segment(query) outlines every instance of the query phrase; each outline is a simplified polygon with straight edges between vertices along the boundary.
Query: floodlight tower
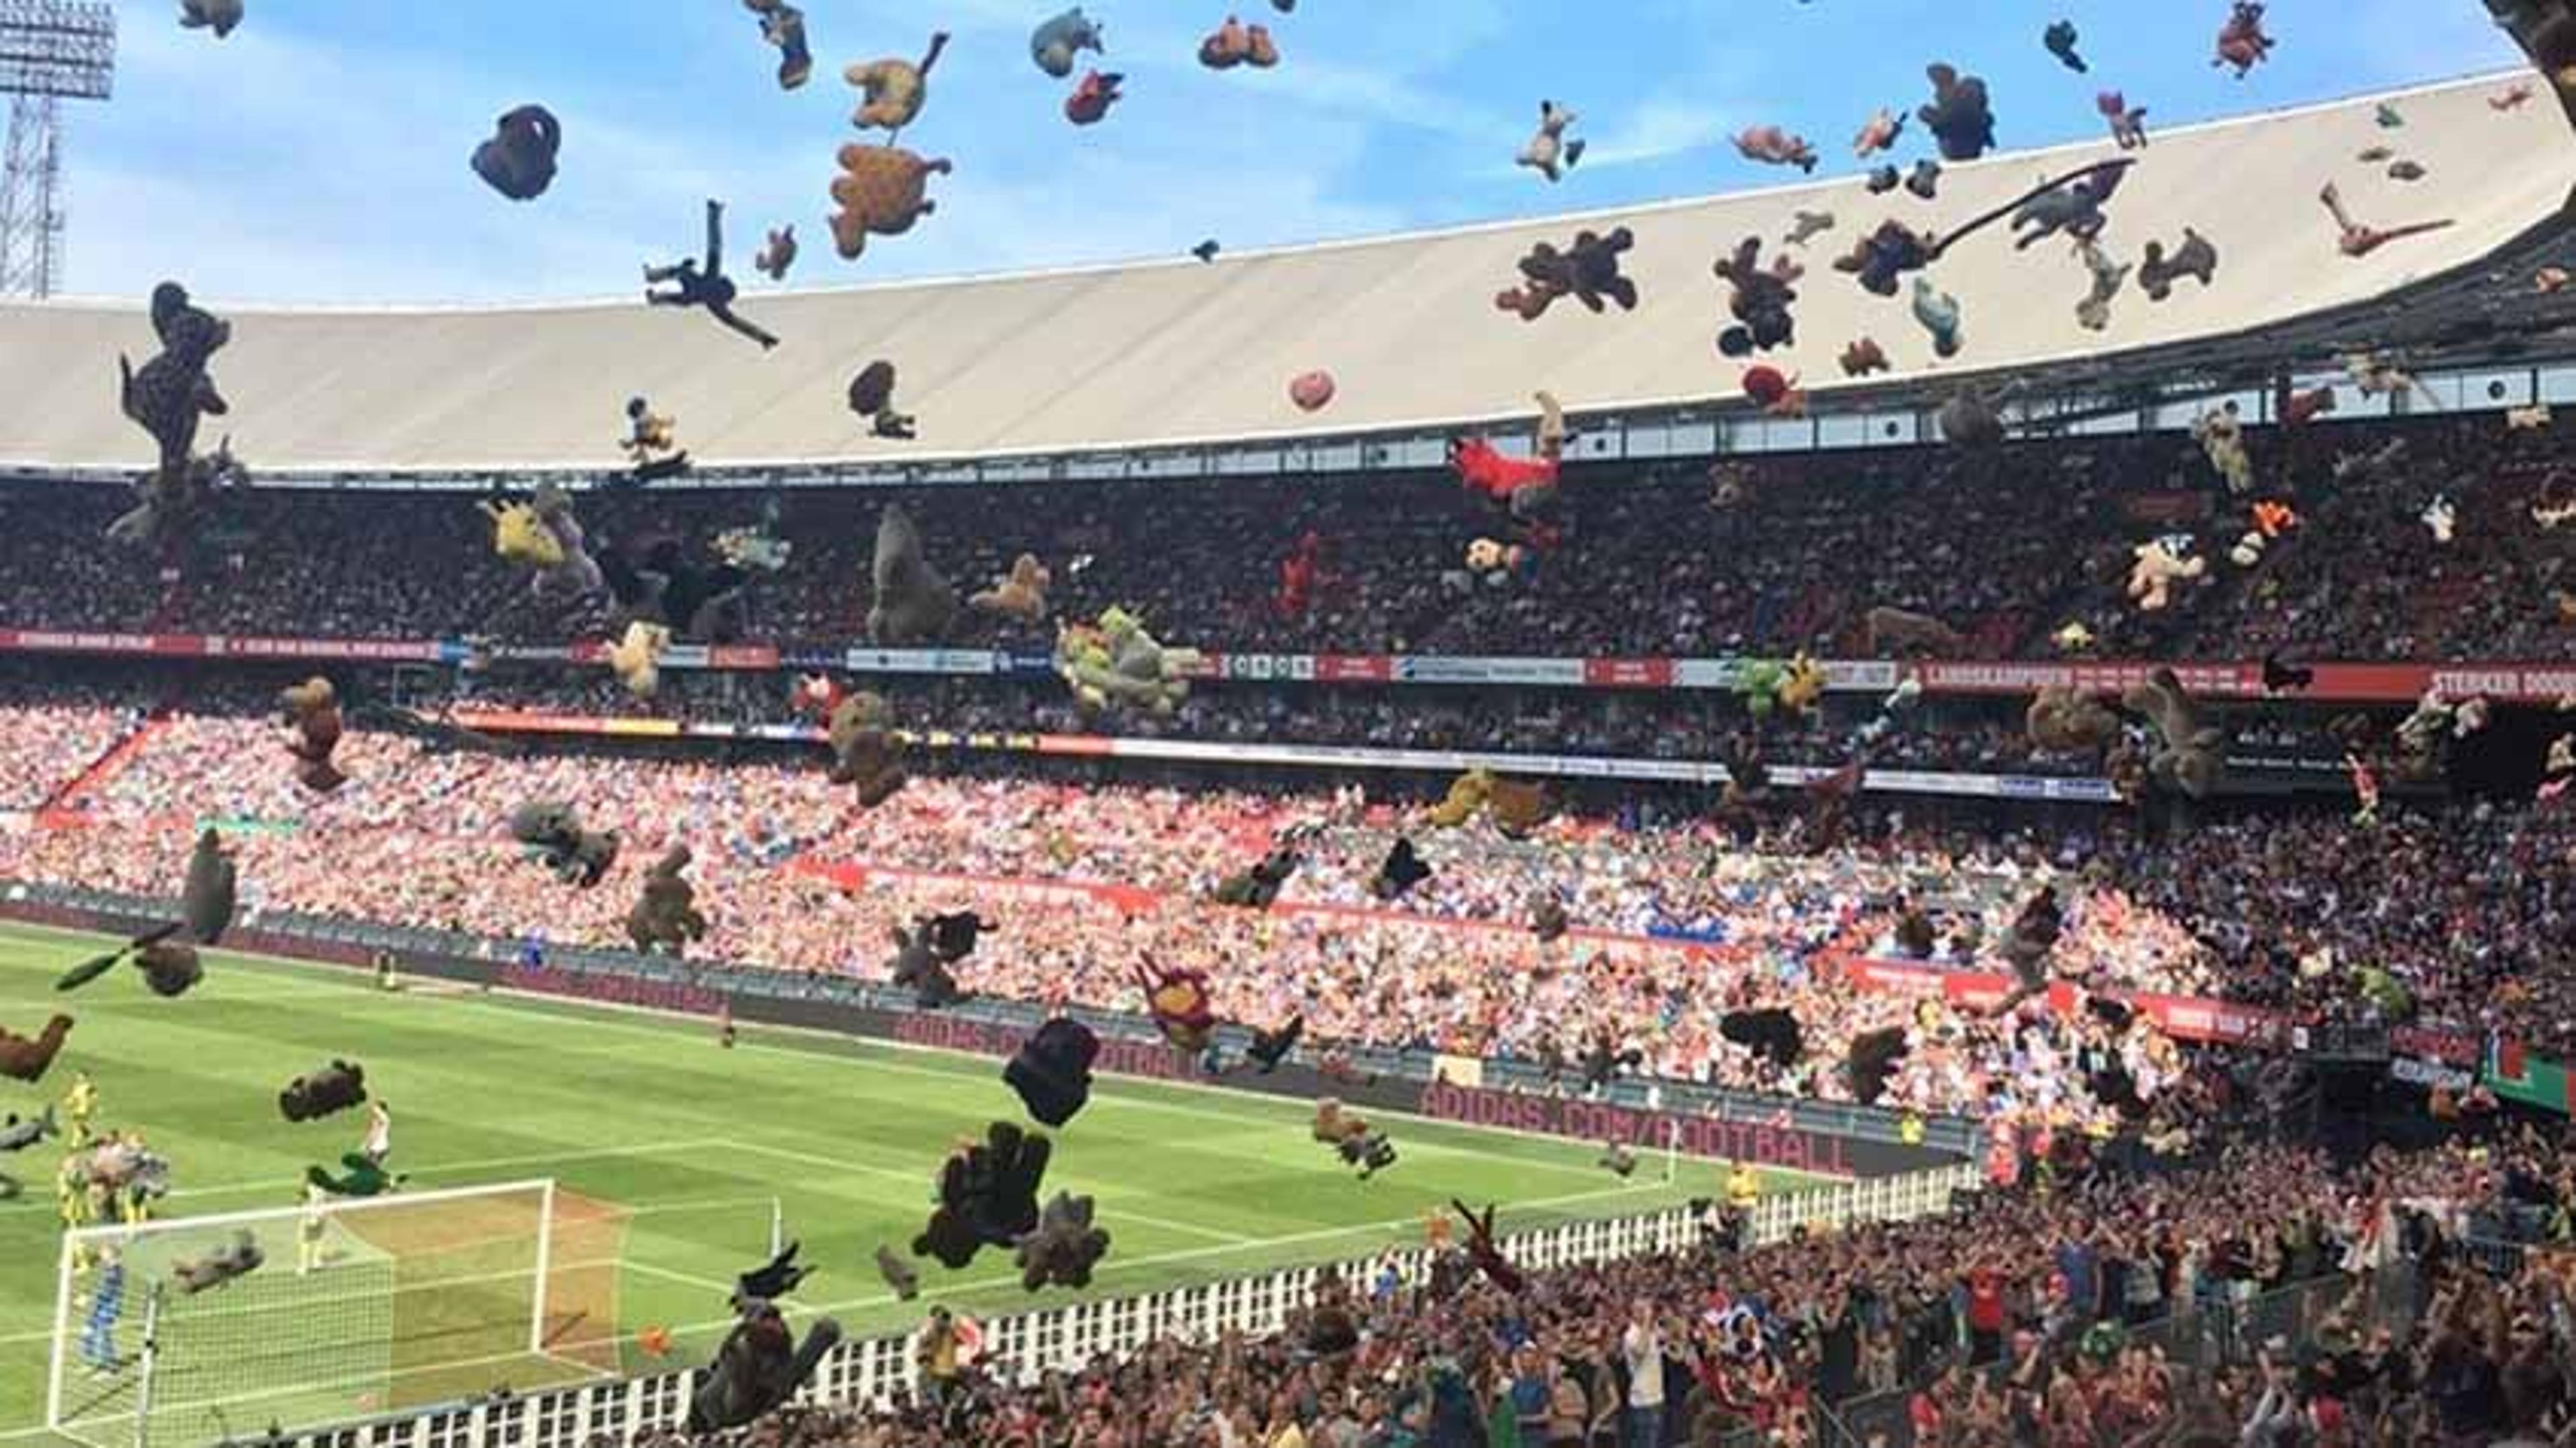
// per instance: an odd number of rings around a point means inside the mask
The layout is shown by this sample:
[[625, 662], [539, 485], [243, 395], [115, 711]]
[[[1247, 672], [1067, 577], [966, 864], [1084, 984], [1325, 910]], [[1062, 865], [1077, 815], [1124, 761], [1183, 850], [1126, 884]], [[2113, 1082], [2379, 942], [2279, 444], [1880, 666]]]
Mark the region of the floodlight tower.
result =
[[61, 268], [64, 219], [58, 205], [62, 144], [59, 104], [63, 98], [103, 100], [111, 96], [117, 31], [113, 5], [95, 0], [0, 0], [0, 93], [10, 100], [5, 153], [0, 153], [0, 295], [43, 297], [51, 294]]

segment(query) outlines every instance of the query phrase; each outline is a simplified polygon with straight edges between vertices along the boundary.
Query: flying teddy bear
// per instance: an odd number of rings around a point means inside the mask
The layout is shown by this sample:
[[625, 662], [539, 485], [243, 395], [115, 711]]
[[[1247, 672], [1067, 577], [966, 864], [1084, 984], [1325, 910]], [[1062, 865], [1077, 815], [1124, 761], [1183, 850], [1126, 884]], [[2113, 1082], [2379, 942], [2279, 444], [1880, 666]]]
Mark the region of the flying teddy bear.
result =
[[74, 1023], [74, 1017], [58, 1013], [52, 1016], [41, 1030], [33, 1036], [21, 1036], [0, 1026], [0, 1076], [31, 1083], [40, 1079], [58, 1055]]
[[1277, 65], [1279, 53], [1266, 26], [1258, 24], [1246, 26], [1235, 16], [1229, 15], [1223, 25], [1203, 40], [1198, 53], [1201, 64], [1209, 69], [1226, 70], [1245, 64], [1264, 69]]
[[2172, 587], [2176, 582], [2201, 578], [2206, 570], [2205, 560], [2195, 556], [2185, 560], [2168, 539], [2157, 538], [2133, 547], [2134, 561], [2128, 583], [2128, 595], [2141, 611], [2160, 612], [2170, 604]]
[[332, 765], [332, 757], [343, 731], [343, 721], [330, 680], [317, 676], [280, 692], [285, 717], [287, 750], [299, 763], [297, 778], [303, 786], [317, 793], [329, 793], [345, 782], [345, 777]]
[[1049, 76], [1060, 79], [1070, 76], [1079, 52], [1088, 51], [1106, 54], [1103, 33], [1098, 24], [1085, 16], [1078, 5], [1042, 23], [1031, 33], [1030, 52], [1034, 63]]
[[928, 100], [927, 78], [949, 42], [948, 32], [938, 31], [931, 36], [926, 54], [917, 62], [895, 57], [848, 65], [843, 74], [846, 83], [862, 92], [863, 100], [852, 115], [852, 124], [859, 129], [880, 129], [897, 134], [917, 119]]
[[2130, 711], [2145, 716], [2157, 734], [2157, 743], [2148, 760], [2149, 777], [2157, 783], [2176, 788], [2195, 799], [2205, 798], [2225, 771], [2225, 731], [2209, 723], [2186, 692], [2170, 667], [2157, 669], [2146, 682], [2129, 688], [2122, 701]]
[[2298, 516], [2288, 504], [2266, 499], [2253, 505], [2249, 517], [2249, 528], [2230, 552], [2230, 558], [2239, 568], [2251, 568], [2262, 560], [2270, 543], [2299, 524]]
[[531, 104], [511, 109], [496, 120], [494, 136], [481, 142], [471, 156], [471, 169], [492, 188], [509, 199], [525, 202], [543, 195], [555, 177], [561, 138], [560, 122], [544, 106]]
[[929, 565], [920, 532], [900, 504], [888, 506], [879, 522], [872, 563], [873, 597], [866, 621], [869, 639], [881, 647], [898, 647], [937, 642], [953, 624], [960, 606], [956, 590]]
[[120, 351], [120, 404], [123, 414], [154, 439], [160, 455], [155, 479], [166, 497], [183, 495], [195, 455], [195, 442], [203, 415], [225, 413], [229, 409], [207, 373], [211, 357], [231, 340], [231, 323], [191, 304], [186, 289], [173, 281], [157, 284], [151, 298], [150, 317], [163, 349], [138, 368]]
[[671, 631], [667, 626], [640, 620], [629, 621], [621, 639], [607, 650], [607, 663], [632, 695], [639, 699], [649, 699], [658, 691], [660, 659], [671, 643]]
[[811, 77], [812, 59], [802, 10], [784, 0], [744, 0], [745, 8], [759, 17], [763, 40], [781, 52], [776, 81], [782, 90], [792, 91], [801, 87]]
[[836, 153], [840, 172], [830, 184], [830, 194], [839, 207], [830, 220], [838, 252], [844, 260], [860, 260], [870, 235], [893, 236], [906, 234], [921, 217], [936, 212], [936, 203], [926, 195], [929, 176], [953, 173], [953, 163], [946, 158], [928, 159], [893, 145], [873, 146], [846, 143]]
[[913, 440], [917, 431], [917, 417], [894, 408], [894, 394], [897, 383], [897, 369], [891, 361], [879, 358], [865, 365], [852, 379], [847, 390], [847, 405], [853, 413], [870, 421], [872, 435], [889, 440]]
[[1931, 262], [1934, 239], [1929, 233], [1918, 232], [1892, 217], [1867, 234], [1856, 239], [1850, 252], [1834, 261], [1835, 270], [1855, 275], [1864, 289], [1875, 295], [1893, 297], [1898, 291], [1898, 278], [1906, 273], [1919, 271]]
[[676, 956], [682, 954], [687, 944], [703, 939], [708, 929], [708, 920], [694, 905], [695, 890], [684, 874], [693, 857], [685, 844], [674, 844], [647, 872], [639, 898], [627, 917], [625, 928], [637, 952], [648, 953], [661, 946]]
[[1441, 802], [1431, 808], [1426, 817], [1437, 828], [1450, 829], [1465, 825], [1479, 814], [1490, 801], [1495, 777], [1486, 769], [1476, 768], [1467, 771], [1453, 780]]
[[1585, 142], [1580, 139], [1568, 139], [1564, 133], [1579, 119], [1577, 113], [1542, 99], [1538, 128], [1516, 155], [1516, 165], [1539, 171], [1551, 184], [1560, 181], [1564, 172], [1573, 168], [1580, 160], [1585, 150]]
[[1801, 716], [1814, 714], [1829, 683], [1827, 671], [1804, 652], [1800, 652], [1788, 663], [1777, 692], [1777, 700], [1780, 705]]
[[2096, 93], [2096, 109], [2107, 121], [2112, 136], [2121, 150], [2125, 151], [2145, 148], [2149, 143], [2145, 125], [2147, 107], [2129, 107], [2122, 90], [2104, 90]]
[[2231, 493], [2242, 494], [2251, 490], [2254, 482], [2252, 466], [2238, 412], [2232, 402], [2202, 414], [2193, 424], [2192, 433], [2213, 468], [2225, 482]]
[[892, 733], [893, 709], [879, 693], [858, 690], [839, 699], [828, 712], [827, 737], [835, 760], [828, 776], [832, 783], [854, 785], [861, 808], [872, 808], [894, 795], [906, 781], [902, 744]]
[[1204, 973], [1192, 970], [1166, 970], [1150, 965], [1138, 967], [1137, 980], [1145, 991], [1150, 1015], [1170, 1045], [1193, 1054], [1205, 1051], [1217, 1023]]
[[754, 268], [775, 282], [783, 282], [798, 256], [799, 249], [793, 224], [768, 230], [765, 246], [754, 256]]
[[1168, 716], [1189, 693], [1188, 674], [1200, 663], [1201, 655], [1194, 649], [1166, 648], [1130, 612], [1114, 605], [1101, 612], [1096, 625], [1060, 627], [1055, 665], [1084, 707], [1097, 710], [1116, 704], [1140, 708], [1159, 716]]
[[1888, 606], [1878, 606], [1868, 610], [1864, 617], [1865, 648], [1875, 655], [1890, 649], [1918, 649], [1936, 652], [1953, 652], [1965, 646], [1967, 637], [1935, 616]]
[[1047, 591], [1051, 583], [1051, 572], [1033, 555], [1024, 553], [1015, 557], [1010, 574], [996, 580], [993, 587], [970, 596], [967, 606], [982, 612], [998, 614], [1027, 623], [1042, 622], [1048, 611]]
[[1853, 151], [1856, 158], [1865, 159], [1872, 155], [1891, 149], [1901, 136], [1908, 119], [1904, 114], [1882, 106], [1854, 136]]
[[1620, 257], [1635, 245], [1632, 230], [1621, 225], [1604, 235], [1587, 229], [1577, 233], [1569, 250], [1559, 251], [1552, 243], [1539, 242], [1517, 263], [1525, 280], [1522, 286], [1497, 294], [1496, 308], [1515, 313], [1525, 321], [1537, 321], [1561, 297], [1571, 296], [1596, 315], [1605, 311], [1605, 300], [1631, 312], [1639, 304], [1635, 281], [1620, 274]]
[[1346, 1164], [1360, 1168], [1360, 1178], [1366, 1181], [1398, 1159], [1394, 1147], [1383, 1131], [1373, 1128], [1367, 1120], [1344, 1106], [1337, 1098], [1318, 1099], [1311, 1131], [1315, 1141], [1331, 1146]]
[[1767, 269], [1761, 263], [1762, 237], [1744, 237], [1732, 254], [1720, 257], [1713, 265], [1713, 274], [1732, 289], [1729, 311], [1735, 322], [1720, 333], [1717, 347], [1724, 356], [1739, 357], [1794, 343], [1794, 319], [1791, 310], [1799, 295], [1792, 284], [1803, 275], [1803, 269], [1785, 252]]
[[2091, 280], [2087, 295], [2076, 304], [2076, 314], [2081, 328], [2098, 332], [2106, 329], [2110, 319], [2110, 305], [2124, 287], [2132, 270], [2131, 264], [2116, 262], [2096, 239], [2086, 238], [2079, 243], [2079, 254], [2085, 263]]
[[1123, 98], [1121, 87], [1125, 76], [1120, 73], [1091, 70], [1086, 72], [1064, 103], [1064, 112], [1069, 122], [1078, 126], [1094, 125], [1105, 119], [1114, 104]]
[[2232, 67], [2236, 78], [2242, 80], [2257, 65], [2266, 60], [2276, 42], [2263, 31], [2266, 5], [2258, 0], [2235, 0], [2229, 17], [2217, 35], [2212, 66]]
[[1861, 377], [1892, 370], [1892, 366], [1882, 346], [1874, 338], [1863, 336], [1847, 344], [1839, 358], [1840, 367], [1846, 377]]
[[2115, 713], [2095, 698], [2063, 685], [2042, 686], [2025, 713], [2025, 733], [2034, 747], [2046, 752], [2074, 754], [2093, 753], [2119, 740], [2122, 724]]
[[1957, 355], [1962, 345], [1962, 319], [1960, 305], [1956, 297], [1937, 288], [1926, 275], [1916, 274], [1913, 283], [1911, 310], [1914, 317], [1930, 336], [1937, 356], [1947, 358]]
[[577, 813], [568, 805], [547, 801], [530, 801], [515, 807], [509, 821], [510, 835], [563, 882], [585, 889], [595, 886], [605, 875], [619, 854], [620, 838], [614, 831], [595, 832], [584, 829]]
[[1934, 90], [1934, 98], [1916, 113], [1938, 140], [1941, 157], [1952, 162], [1974, 160], [1994, 146], [1994, 121], [1985, 82], [1980, 77], [1962, 75], [1948, 63], [1934, 63], [1925, 70]]
[[2193, 228], [2185, 227], [2181, 244], [2168, 256], [2161, 241], [2151, 240], [2146, 244], [2138, 272], [2139, 285], [2151, 301], [2162, 302], [2168, 299], [2175, 283], [2185, 277], [2194, 278], [2205, 288], [2212, 284], [2219, 259], [2216, 248]]
[[184, 29], [210, 28], [218, 39], [226, 38], [245, 16], [245, 0], [181, 0], [181, 24]]
[[1776, 125], [1747, 126], [1734, 137], [1734, 144], [1740, 155], [1749, 160], [1764, 164], [1797, 167], [1804, 173], [1812, 174], [1818, 162], [1817, 152], [1806, 138], [1795, 135]]

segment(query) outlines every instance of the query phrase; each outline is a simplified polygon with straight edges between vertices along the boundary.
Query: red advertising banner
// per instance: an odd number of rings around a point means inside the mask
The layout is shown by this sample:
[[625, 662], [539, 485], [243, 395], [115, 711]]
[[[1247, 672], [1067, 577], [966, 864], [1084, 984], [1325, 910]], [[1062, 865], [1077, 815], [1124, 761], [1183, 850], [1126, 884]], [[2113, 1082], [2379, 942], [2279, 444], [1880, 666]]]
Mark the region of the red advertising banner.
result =
[[[2180, 1040], [2232, 1044], [2275, 1044], [2285, 1038], [2291, 1021], [2281, 1014], [2214, 1000], [2140, 993], [2115, 996], [2151, 1019], [2163, 1032]], [[2010, 977], [1997, 973], [1947, 971], [1913, 963], [1854, 956], [1843, 963], [1847, 978], [1864, 989], [1924, 996], [1938, 995], [1950, 1004], [1973, 1009], [1989, 1009], [2005, 1000], [2015, 985]], [[2060, 982], [2048, 991], [2050, 1008], [2062, 1015], [2080, 1008], [2081, 995], [2074, 987]]]
[[1387, 656], [1352, 656], [1327, 654], [1315, 656], [1313, 678], [1320, 683], [1386, 683], [1392, 680], [1394, 673], [1394, 660]]
[[1589, 659], [1584, 662], [1584, 685], [1591, 687], [1641, 688], [1669, 688], [1674, 684], [1676, 663], [1670, 659]]

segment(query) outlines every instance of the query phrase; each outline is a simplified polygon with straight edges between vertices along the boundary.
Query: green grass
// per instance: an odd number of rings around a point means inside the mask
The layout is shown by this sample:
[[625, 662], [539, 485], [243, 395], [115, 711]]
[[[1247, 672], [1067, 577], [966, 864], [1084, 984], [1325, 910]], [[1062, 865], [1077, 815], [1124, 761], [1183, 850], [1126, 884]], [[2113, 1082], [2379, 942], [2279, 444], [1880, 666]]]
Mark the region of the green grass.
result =
[[[1399, 1118], [1387, 1120], [1403, 1159], [1365, 1184], [1308, 1136], [1308, 1104], [1208, 1088], [1102, 1079], [1087, 1110], [1059, 1133], [1047, 1185], [1095, 1194], [1113, 1245], [1089, 1294], [1021, 1292], [1007, 1254], [990, 1252], [958, 1274], [924, 1261], [924, 1299], [897, 1304], [870, 1261], [880, 1241], [906, 1245], [927, 1211], [930, 1178], [954, 1139], [1023, 1110], [991, 1060], [748, 1027], [737, 1050], [719, 1050], [709, 1024], [502, 997], [379, 992], [362, 974], [214, 952], [203, 985], [182, 1000], [159, 1000], [123, 969], [65, 1001], [50, 978], [94, 943], [69, 933], [0, 926], [0, 1022], [24, 1033], [65, 1004], [80, 1019], [62, 1056], [39, 1087], [0, 1082], [0, 1111], [36, 1110], [81, 1069], [98, 1083], [100, 1126], [139, 1130], [174, 1162], [173, 1217], [293, 1206], [302, 1169], [355, 1147], [363, 1114], [289, 1125], [274, 1103], [284, 1081], [337, 1055], [359, 1061], [396, 1118], [394, 1163], [412, 1192], [551, 1176], [564, 1188], [627, 1209], [617, 1324], [594, 1325], [632, 1371], [651, 1367], [632, 1346], [636, 1329], [665, 1325], [681, 1346], [661, 1367], [696, 1361], [722, 1333], [730, 1280], [765, 1252], [773, 1196], [818, 1272], [797, 1295], [803, 1312], [832, 1311], [854, 1335], [908, 1329], [934, 1300], [984, 1317], [1366, 1254], [1388, 1244], [1418, 1244], [1424, 1217], [1455, 1197], [1504, 1203], [1503, 1229], [1642, 1212], [1722, 1189], [1722, 1164], [1686, 1161], [1670, 1183], [1652, 1166], [1625, 1184], [1593, 1164], [1593, 1147]], [[41, 1433], [60, 1234], [49, 1187], [63, 1148], [55, 1140], [1, 1162], [29, 1191], [0, 1209], [0, 1438]], [[545, 1369], [526, 1360], [433, 1374], [433, 1347], [410, 1344], [391, 1405], [464, 1394], [503, 1378], [524, 1391]], [[352, 1398], [326, 1411], [354, 1415], [385, 1404]], [[221, 1296], [189, 1300], [190, 1310], [222, 1308]], [[291, 1268], [291, 1245], [262, 1271]]]

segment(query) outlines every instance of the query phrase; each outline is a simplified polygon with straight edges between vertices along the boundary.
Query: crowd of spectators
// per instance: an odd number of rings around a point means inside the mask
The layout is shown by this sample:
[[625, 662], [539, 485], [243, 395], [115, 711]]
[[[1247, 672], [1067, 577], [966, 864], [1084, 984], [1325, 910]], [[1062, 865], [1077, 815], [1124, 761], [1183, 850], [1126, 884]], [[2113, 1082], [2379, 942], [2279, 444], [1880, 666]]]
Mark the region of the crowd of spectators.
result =
[[[2556, 453], [2550, 433], [2506, 434], [2492, 417], [2404, 425], [2408, 456], [2387, 470], [2334, 476], [2337, 457], [2373, 447], [2387, 429], [2326, 427], [2254, 438], [2258, 480], [2293, 483], [2306, 522], [2250, 572], [2224, 562], [2246, 520], [2186, 435], [2025, 443], [1991, 455], [1881, 449], [1748, 461], [1724, 504], [1697, 467], [1576, 466], [1568, 482], [1574, 527], [1533, 576], [1510, 588], [1464, 582], [1464, 543], [1493, 529], [1446, 474], [1091, 482], [984, 487], [588, 493], [580, 504], [594, 542], [632, 555], [667, 537], [710, 563], [718, 533], [749, 528], [790, 544], [782, 569], [756, 575], [741, 632], [789, 644], [846, 644], [862, 632], [872, 534], [881, 509], [898, 500], [920, 520], [933, 564], [968, 590], [1002, 574], [1023, 550], [1051, 565], [1058, 614], [1087, 617], [1113, 602], [1137, 609], [1169, 640], [1222, 651], [1658, 656], [1864, 649], [1862, 615], [1885, 604], [1945, 618], [1980, 656], [2045, 652], [2051, 632], [2079, 619], [2116, 651], [2241, 653], [2267, 643], [2342, 657], [2566, 657], [2575, 645], [2550, 600], [2559, 562], [2526, 507]], [[601, 608], [540, 603], [490, 550], [490, 527], [470, 494], [241, 490], [231, 494], [191, 555], [164, 560], [112, 550], [100, 533], [128, 500], [113, 486], [17, 483], [0, 488], [0, 514], [21, 544], [0, 561], [0, 619], [10, 624], [257, 634], [561, 639], [595, 634], [607, 621]], [[2174, 531], [2192, 534], [2211, 571], [2164, 614], [2140, 615], [2124, 597], [2133, 544]], [[1044, 649], [1053, 630], [977, 616], [962, 623], [954, 643]], [[1301, 608], [1283, 608], [1279, 569], [1311, 532], [1323, 549]], [[2438, 545], [2415, 515], [2438, 491], [2458, 504], [2457, 541]]]
[[735, 1436], [659, 1439], [654, 1448], [737, 1442], [769, 1448], [914, 1448], [969, 1441], [1009, 1448], [1487, 1448], [1660, 1448], [1680, 1444], [1786, 1448], [1841, 1441], [1929, 1448], [2157, 1448], [2562, 1445], [2576, 1440], [2576, 1254], [2568, 1251], [2576, 1182], [2566, 1141], [2527, 1131], [2410, 1156], [2383, 1152], [2349, 1168], [2279, 1143], [2209, 1145], [2188, 1165], [2093, 1162], [2082, 1140], [2048, 1142], [2037, 1186], [1976, 1194], [1946, 1216], [1741, 1244], [1738, 1219], [1712, 1210], [1701, 1243], [1687, 1252], [1535, 1272], [1509, 1296], [1449, 1257], [1418, 1281], [1385, 1272], [1359, 1291], [1329, 1286], [1279, 1335], [1193, 1348], [1170, 1342], [1021, 1387], [1005, 1363], [960, 1361], [954, 1321], [936, 1316], [916, 1340], [924, 1378], [918, 1395], [882, 1408], [789, 1412]]
[[108, 692], [0, 680], [0, 811], [29, 811], [46, 804], [139, 721], [140, 711]]

